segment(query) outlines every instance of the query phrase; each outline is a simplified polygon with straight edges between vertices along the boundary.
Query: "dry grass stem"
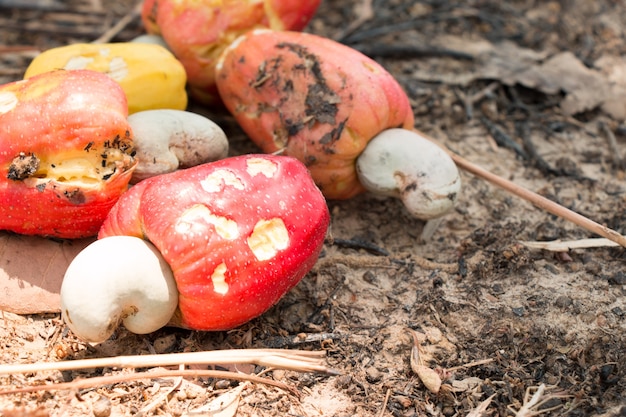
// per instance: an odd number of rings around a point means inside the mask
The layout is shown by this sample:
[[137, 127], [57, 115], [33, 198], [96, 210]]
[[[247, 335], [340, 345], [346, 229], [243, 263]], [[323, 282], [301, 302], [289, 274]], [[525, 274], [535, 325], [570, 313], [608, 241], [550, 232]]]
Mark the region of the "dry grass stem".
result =
[[471, 410], [466, 416], [467, 417], [479, 417], [483, 416], [488, 407], [491, 403], [492, 399], [497, 395], [493, 394], [485, 400], [481, 402], [478, 406]]
[[204, 377], [243, 381], [273, 386], [289, 392], [296, 396], [300, 395], [298, 391], [293, 387], [279, 381], [248, 374], [234, 372], [230, 371], [208, 370], [175, 369], [171, 370], [163, 369], [157, 369], [145, 372], [140, 372], [82, 379], [77, 379], [73, 381], [64, 383], [56, 383], [16, 388], [4, 389], [0, 390], [0, 395], [4, 395], [24, 393], [30, 393], [40, 391], [65, 390], [77, 390], [113, 384], [130, 381], [136, 381], [142, 379], [149, 379], [175, 377], [180, 377], [193, 378]]
[[457, 165], [461, 168], [505, 190], [510, 193], [519, 197], [548, 212], [571, 222], [591, 232], [601, 236], [626, 248], [626, 237], [611, 229], [542, 196], [534, 192], [496, 175], [476, 165], [449, 151], [447, 151]]
[[[520, 409], [516, 411], [514, 409], [510, 404], [507, 408], [514, 413], [516, 417], [531, 417], [550, 412], [563, 407], [560, 404], [549, 408], [539, 408], [553, 398], [566, 398], [570, 395], [558, 393], [546, 393], [546, 391], [555, 387], [548, 387], [544, 384], [534, 387], [527, 387], [523, 403]], [[530, 395], [532, 389], [535, 389], [534, 395]]]
[[603, 238], [592, 238], [588, 239], [584, 239], [568, 241], [557, 240], [551, 241], [521, 241], [520, 243], [525, 246], [534, 249], [541, 249], [556, 252], [566, 252], [572, 249], [581, 249], [605, 247], [611, 247], [620, 246], [619, 244], [611, 240]]
[[326, 353], [322, 351], [288, 350], [280, 349], [240, 349], [238, 350], [223, 350], [166, 354], [123, 356], [55, 362], [48, 362], [25, 364], [16, 364], [0, 365], [0, 375], [46, 371], [62, 371], [106, 367], [129, 368], [167, 366], [186, 364], [201, 364], [206, 365], [229, 364], [255, 364], [260, 366], [273, 367], [302, 372], [317, 372], [331, 374], [338, 373], [323, 364]]
[[383, 402], [383, 403], [378, 414], [378, 417], [383, 417], [385, 413], [391, 393], [391, 389], [388, 388], [385, 395]]
[[97, 44], [104, 43], [108, 43], [133, 21], [141, 15], [142, 3], [140, 0], [135, 6], [129, 13], [119, 20], [118, 19], [117, 23], [108, 30], [97, 39], [92, 42]]
[[464, 369], [472, 367], [477, 366], [488, 364], [494, 362], [494, 358], [489, 358], [487, 359], [486, 359], [475, 361], [461, 365], [455, 367], [447, 368], [445, 369], [449, 372], [453, 372], [456, 371], [460, 369]]

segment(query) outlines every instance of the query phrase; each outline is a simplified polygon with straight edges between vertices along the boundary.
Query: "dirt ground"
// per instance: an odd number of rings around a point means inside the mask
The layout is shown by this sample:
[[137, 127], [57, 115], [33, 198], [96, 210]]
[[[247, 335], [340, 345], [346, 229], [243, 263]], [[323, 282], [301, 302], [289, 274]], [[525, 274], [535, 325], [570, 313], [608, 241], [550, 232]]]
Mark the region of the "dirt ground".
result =
[[[536, 416], [626, 416], [626, 281], [624, 248], [602, 247], [555, 252], [525, 247], [522, 241], [576, 240], [598, 236], [544, 211], [464, 171], [463, 190], [455, 211], [446, 216], [430, 242], [418, 240], [424, 223], [409, 217], [399, 202], [364, 195], [349, 201], [329, 202], [332, 215], [331, 233], [317, 267], [269, 312], [238, 329], [227, 332], [207, 333], [168, 328], [140, 337], [120, 329], [108, 342], [93, 346], [76, 341], [56, 314], [25, 316], [3, 313], [0, 331], [2, 363], [23, 363], [121, 355], [260, 347], [325, 350], [327, 364], [341, 375], [275, 371], [268, 376], [298, 388], [299, 396], [260, 383], [241, 390], [237, 416]], [[343, 41], [377, 59], [396, 76], [411, 97], [417, 127], [468, 160], [620, 232], [626, 234], [626, 196], [624, 152], [626, 129], [622, 91], [626, 89], [626, 10], [624, 2], [612, 0], [510, 1], [479, 0], [464, 2], [433, 1], [325, 0], [308, 31]], [[186, 379], [174, 386], [175, 378], [158, 378], [105, 385], [83, 390], [57, 390], [0, 396], [1, 416], [147, 415], [186, 416], [238, 384], [213, 378]], [[0, 1], [0, 82], [19, 79], [36, 51], [72, 42], [95, 40], [135, 7], [131, 1]], [[115, 368], [98, 368], [85, 371], [46, 372], [0, 377], [0, 385], [7, 388], [130, 372]], [[420, 336], [422, 366], [438, 370], [444, 382], [438, 393], [430, 391], [411, 366], [412, 329]], [[211, 115], [230, 133], [233, 154], [255, 151], [227, 114], [196, 107], [192, 109]], [[127, 41], [143, 31], [136, 16], [112, 40]], [[551, 73], [547, 62], [556, 55], [570, 60]]]

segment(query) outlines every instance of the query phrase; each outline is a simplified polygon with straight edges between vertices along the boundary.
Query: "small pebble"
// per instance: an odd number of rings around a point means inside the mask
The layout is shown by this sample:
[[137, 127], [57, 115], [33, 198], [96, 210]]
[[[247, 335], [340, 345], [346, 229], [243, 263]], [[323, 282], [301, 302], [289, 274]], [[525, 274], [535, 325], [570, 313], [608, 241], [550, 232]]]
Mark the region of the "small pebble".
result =
[[173, 333], [169, 335], [163, 336], [156, 339], [153, 344], [156, 353], [160, 354], [164, 353], [168, 353], [173, 351], [177, 342], [176, 337]]
[[608, 283], [611, 285], [616, 285], [620, 286], [622, 285], [626, 285], [626, 276], [623, 272], [619, 271], [608, 278]]
[[593, 261], [590, 262], [585, 264], [585, 271], [590, 274], [595, 275], [599, 275], [602, 271], [602, 267], [600, 263]]
[[573, 302], [571, 298], [567, 296], [563, 295], [557, 297], [554, 303], [554, 305], [560, 308], [566, 308], [572, 305]]
[[230, 388], [231, 384], [231, 381], [229, 380], [218, 380], [217, 382], [216, 380], [215, 387], [217, 389], [226, 389]]
[[380, 381], [382, 378], [382, 374], [379, 370], [374, 367], [368, 367], [366, 370], [366, 378], [368, 382], [373, 383]]
[[273, 379], [279, 381], [285, 379], [286, 372], [284, 371], [286, 370], [279, 369], [272, 371], [272, 373]]
[[341, 375], [336, 378], [335, 383], [336, 387], [338, 388], [345, 389], [349, 387], [352, 381], [352, 379], [351, 375]]
[[456, 413], [454, 408], [450, 406], [444, 406], [442, 410], [442, 414], [447, 417], [449, 417], [455, 415]]
[[581, 263], [577, 262], [571, 262], [567, 264], [567, 268], [566, 268], [568, 272], [579, 272], [582, 268], [582, 267]]
[[373, 272], [368, 270], [363, 275], [363, 280], [368, 283], [373, 284], [379, 283], [378, 282], [378, 280], [376, 276]]
[[501, 295], [505, 293], [505, 291], [502, 285], [498, 283], [495, 284], [491, 286], [491, 293], [495, 295]]
[[512, 313], [519, 317], [523, 317], [524, 315], [524, 308], [522, 307], [514, 307], [516, 308], [512, 308]]
[[111, 415], [112, 409], [111, 403], [109, 399], [104, 396], [100, 396], [98, 400], [94, 401], [92, 405], [92, 410], [94, 417], [108, 417]]

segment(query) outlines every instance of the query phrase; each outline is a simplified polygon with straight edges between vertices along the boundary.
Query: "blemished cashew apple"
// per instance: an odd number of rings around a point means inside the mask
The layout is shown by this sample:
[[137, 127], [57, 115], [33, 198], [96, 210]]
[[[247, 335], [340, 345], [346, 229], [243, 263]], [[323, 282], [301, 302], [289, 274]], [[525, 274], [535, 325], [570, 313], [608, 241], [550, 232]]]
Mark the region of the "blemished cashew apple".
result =
[[144, 43], [120, 42], [99, 44], [91, 43], [80, 43], [57, 47], [46, 50], [34, 58], [25, 72], [25, 78], [58, 69], [86, 69], [104, 73], [119, 83], [127, 96], [129, 114], [152, 109], [166, 109], [185, 110], [188, 100], [186, 89], [186, 73], [182, 64], [163, 46]]
[[270, 28], [276, 30], [301, 30], [307, 25], [319, 6], [320, 0], [183, 0], [147, 0], [143, 2], [142, 21], [148, 33], [162, 36], [169, 48], [185, 67], [192, 96], [201, 103], [212, 104], [219, 101], [215, 84], [214, 66], [221, 52], [238, 36], [250, 30], [258, 28]]
[[357, 177], [355, 162], [370, 140], [383, 130], [396, 127], [413, 128], [413, 114], [408, 98], [399, 83], [380, 64], [349, 47], [320, 36], [305, 33], [258, 30], [243, 35], [224, 52], [217, 66], [216, 78], [220, 95], [224, 104], [247, 134], [264, 152], [271, 153], [279, 151], [299, 159], [309, 168], [315, 181], [328, 199], [348, 199], [364, 191]]
[[48, 236], [62, 238], [78, 238], [96, 235], [109, 211], [127, 187], [135, 166], [132, 132], [127, 120], [128, 113], [126, 96], [117, 82], [102, 73], [86, 70], [57, 70], [0, 86], [0, 229], [23, 234]]
[[[222, 54], [216, 66], [216, 81], [222, 101], [249, 137], [265, 152], [292, 156], [305, 163], [323, 194], [330, 199], [347, 199], [365, 191], [399, 198], [412, 216], [425, 220], [438, 220], [453, 208], [460, 191], [461, 182], [458, 169], [449, 154], [434, 141], [413, 129], [414, 118], [409, 99], [398, 81], [378, 63], [354, 49], [327, 38], [308, 33], [259, 29], [246, 33], [232, 43]], [[438, 222], [430, 222], [421, 235], [427, 241]]]
[[[330, 217], [326, 201], [303, 164], [294, 158], [261, 154], [238, 156], [146, 179], [132, 187], [111, 210], [98, 235], [100, 242], [114, 236], [131, 236], [150, 242], [160, 254], [173, 273], [178, 291], [178, 310], [169, 324], [199, 330], [223, 330], [233, 328], [262, 314], [298, 283], [317, 261], [328, 229]], [[116, 257], [109, 252], [98, 263], [98, 268], [106, 268], [116, 262]], [[82, 310], [66, 306], [68, 317], [83, 317]], [[89, 273], [72, 281], [88, 286]], [[69, 297], [71, 304], [95, 305], [87, 301]], [[89, 270], [92, 261], [82, 268], [70, 266], [73, 270]], [[130, 267], [141, 273], [136, 263]], [[108, 280], [116, 280], [111, 274], [106, 274]]]

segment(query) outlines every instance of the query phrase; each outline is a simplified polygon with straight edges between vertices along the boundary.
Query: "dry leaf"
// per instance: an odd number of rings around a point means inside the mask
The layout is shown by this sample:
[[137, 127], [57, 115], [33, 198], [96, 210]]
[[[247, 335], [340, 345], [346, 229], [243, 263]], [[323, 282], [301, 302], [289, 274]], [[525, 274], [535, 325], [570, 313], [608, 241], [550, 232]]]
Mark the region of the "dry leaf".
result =
[[435, 370], [423, 365], [416, 365], [411, 368], [417, 375], [426, 388], [433, 394], [438, 394], [440, 390], [442, 383], [441, 377]]
[[467, 392], [475, 389], [481, 385], [484, 381], [477, 377], [468, 377], [462, 380], [455, 380], [451, 382], [452, 390], [455, 392]]
[[602, 104], [610, 94], [608, 81], [597, 71], [587, 68], [572, 52], [562, 52], [551, 57], [546, 62], [519, 75], [518, 82], [523, 85], [549, 94], [553, 94], [561, 91], [566, 93], [566, 97], [561, 103], [561, 108], [565, 114], [571, 115], [595, 108]]
[[599, 107], [612, 117], [622, 120], [626, 118], [626, 82], [623, 76], [626, 71], [626, 59], [614, 57], [602, 57], [594, 64], [594, 68], [589, 68], [572, 53], [568, 51], [555, 53], [551, 55], [546, 51], [536, 51], [521, 47], [509, 41], [493, 44], [483, 39], [467, 39], [458, 37], [446, 36], [433, 40], [433, 44], [472, 55], [475, 59], [468, 72], [467, 62], [457, 66], [448, 62], [448, 66], [436, 65], [436, 71], [426, 65], [414, 71], [414, 76], [418, 79], [455, 85], [466, 85], [477, 80], [497, 80], [506, 85], [514, 85], [519, 84], [549, 94], [565, 93], [565, 97], [560, 104], [564, 114], [572, 115]]
[[601, 73], [605, 75], [609, 83], [611, 83], [611, 95], [605, 101], [602, 107], [604, 111], [616, 118], [622, 120], [626, 119], [626, 57], [601, 56], [594, 64], [594, 68], [597, 68]]
[[0, 231], [0, 287], [2, 295], [0, 299], [0, 310], [6, 311], [18, 314], [33, 314], [49, 312], [58, 312], [60, 308], [59, 292], [66, 269], [73, 258], [94, 239], [67, 240], [59, 241], [37, 237], [19, 235]]
[[582, 249], [604, 247], [611, 247], [620, 246], [617, 243], [605, 238], [587, 238], [589, 239], [584, 239], [568, 241], [557, 240], [551, 241], [520, 241], [521, 244], [527, 247], [535, 249], [541, 249], [556, 252], [566, 252], [573, 249]]
[[244, 383], [220, 395], [205, 405], [189, 412], [183, 415], [183, 417], [194, 416], [217, 417], [232, 417], [236, 415], [241, 397], [241, 392], [250, 384]]
[[466, 417], [480, 417], [484, 415], [493, 398], [494, 398], [496, 394], [493, 394], [485, 400], [478, 405], [477, 407], [473, 409], [468, 413]]
[[410, 359], [410, 364], [411, 368], [417, 375], [426, 388], [431, 392], [435, 394], [439, 393], [442, 383], [441, 377], [438, 372], [424, 365], [424, 361], [421, 355], [421, 340], [424, 340], [424, 335], [410, 329], [414, 342], [412, 348]]

